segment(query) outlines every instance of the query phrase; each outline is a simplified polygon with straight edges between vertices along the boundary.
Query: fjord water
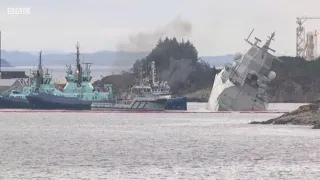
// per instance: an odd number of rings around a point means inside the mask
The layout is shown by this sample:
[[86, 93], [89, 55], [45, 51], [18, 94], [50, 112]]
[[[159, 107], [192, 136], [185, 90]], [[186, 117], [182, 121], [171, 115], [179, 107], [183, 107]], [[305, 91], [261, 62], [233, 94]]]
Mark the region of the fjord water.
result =
[[[93, 77], [92, 82], [101, 78], [102, 77], [113, 74], [113, 73], [118, 74], [125, 70], [126, 71], [130, 69], [131, 67], [108, 66], [103, 66], [95, 65], [93, 64], [91, 68], [91, 74]], [[66, 66], [44, 66], [44, 68], [48, 68], [51, 74], [51, 69], [53, 78], [54, 79], [58, 81], [64, 81], [67, 69]], [[28, 74], [29, 74], [31, 69], [35, 69], [37, 67], [35, 66], [18, 66], [16, 67], [3, 67], [2, 70], [7, 71], [24, 71]], [[73, 67], [74, 68], [75, 68], [74, 64]]]
[[[131, 179], [263, 179], [317, 179], [320, 174], [320, 131], [311, 129], [307, 126], [275, 125], [251, 125], [247, 123], [253, 120], [264, 120], [279, 116], [279, 114], [246, 114], [176, 113], [172, 114], [158, 113], [132, 113], [128, 114], [112, 113], [35, 113], [0, 113], [0, 179]], [[201, 111], [203, 104], [191, 103], [190, 111]], [[290, 106], [286, 105], [285, 109]]]

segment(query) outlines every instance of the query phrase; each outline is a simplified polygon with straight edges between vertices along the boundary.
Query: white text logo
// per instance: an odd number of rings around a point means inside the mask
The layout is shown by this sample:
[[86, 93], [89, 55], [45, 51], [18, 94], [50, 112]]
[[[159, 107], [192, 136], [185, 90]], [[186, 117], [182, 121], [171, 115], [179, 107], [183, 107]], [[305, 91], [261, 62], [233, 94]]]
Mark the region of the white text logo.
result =
[[30, 8], [7, 8], [7, 11], [8, 15], [28, 15], [32, 12], [30, 12]]

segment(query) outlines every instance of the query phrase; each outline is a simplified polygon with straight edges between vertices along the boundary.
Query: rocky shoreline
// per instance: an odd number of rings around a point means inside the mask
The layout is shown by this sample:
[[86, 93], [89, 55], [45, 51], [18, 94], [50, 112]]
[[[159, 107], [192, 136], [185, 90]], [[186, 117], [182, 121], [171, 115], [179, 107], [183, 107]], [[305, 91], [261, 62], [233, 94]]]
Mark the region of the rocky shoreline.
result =
[[195, 92], [186, 94], [183, 96], [186, 97], [188, 100], [188, 102], [208, 102], [209, 96], [210, 96], [211, 88], [207, 88], [205, 89], [199, 90]]
[[248, 124], [285, 124], [300, 125], [304, 125], [313, 126], [313, 129], [320, 129], [320, 116], [319, 103], [312, 103], [310, 104], [301, 106], [297, 109], [293, 111], [284, 114], [279, 117], [275, 118], [265, 121], [260, 121], [262, 122], [256, 121], [251, 122]]

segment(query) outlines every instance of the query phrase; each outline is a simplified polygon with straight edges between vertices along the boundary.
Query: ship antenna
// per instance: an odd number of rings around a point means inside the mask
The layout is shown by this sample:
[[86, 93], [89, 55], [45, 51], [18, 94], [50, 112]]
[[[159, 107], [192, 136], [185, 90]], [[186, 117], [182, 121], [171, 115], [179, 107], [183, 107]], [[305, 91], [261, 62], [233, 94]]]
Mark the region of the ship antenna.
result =
[[270, 35], [272, 36], [268, 36], [268, 39], [263, 47], [273, 52], [275, 52], [275, 50], [274, 50], [269, 47], [271, 43], [271, 41], [274, 41], [275, 32], [274, 32]]
[[244, 39], [246, 42], [253, 46], [253, 43], [249, 41], [249, 39], [251, 36], [254, 30], [253, 28], [252, 30], [246, 39]]
[[156, 78], [155, 62], [153, 60], [151, 63], [151, 68], [152, 82], [152, 86], [155, 84]]
[[80, 63], [80, 52], [79, 47], [80, 49], [79, 44], [79, 43], [78, 41], [76, 45], [77, 53], [76, 52], [77, 57], [76, 61], [77, 67], [77, 72], [78, 80], [77, 78], [79, 85], [82, 81], [82, 69]]
[[37, 73], [36, 78], [36, 91], [38, 91], [40, 87], [41, 82], [43, 74], [42, 69], [42, 49], [39, 53], [39, 61]]
[[40, 69], [41, 68], [42, 70], [42, 49], [39, 53], [39, 63], [38, 68]]

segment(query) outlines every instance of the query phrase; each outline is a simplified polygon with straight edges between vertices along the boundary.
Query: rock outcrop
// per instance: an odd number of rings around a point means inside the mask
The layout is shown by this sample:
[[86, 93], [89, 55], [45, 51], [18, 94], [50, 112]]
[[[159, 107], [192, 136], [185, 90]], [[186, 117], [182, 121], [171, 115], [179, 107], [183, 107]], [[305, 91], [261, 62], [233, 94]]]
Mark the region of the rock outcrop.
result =
[[198, 90], [198, 91], [186, 94], [183, 96], [187, 97], [189, 102], [208, 102], [209, 96], [210, 96], [211, 88], [205, 88], [207, 89]]
[[275, 118], [265, 121], [259, 122], [255, 121], [248, 123], [251, 124], [284, 124], [303, 125], [308, 125], [313, 126], [314, 129], [320, 129], [320, 117], [319, 104], [317, 103], [311, 103], [313, 104], [304, 105], [293, 111], [284, 114], [279, 117]]

